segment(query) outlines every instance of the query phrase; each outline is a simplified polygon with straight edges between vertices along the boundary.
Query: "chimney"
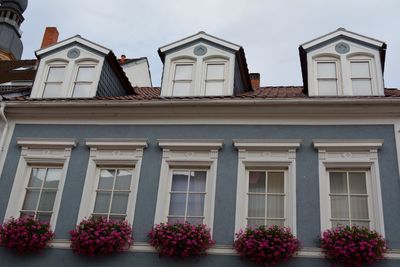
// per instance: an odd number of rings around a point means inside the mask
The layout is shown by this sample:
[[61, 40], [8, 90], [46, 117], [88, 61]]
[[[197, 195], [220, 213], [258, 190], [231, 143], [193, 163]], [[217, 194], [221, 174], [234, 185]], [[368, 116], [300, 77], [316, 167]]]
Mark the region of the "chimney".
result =
[[41, 50], [43, 48], [45, 48], [54, 44], [57, 43], [58, 39], [59, 33], [56, 27], [46, 27], [42, 42], [41, 46]]
[[260, 73], [250, 73], [250, 77], [251, 83], [253, 90], [259, 89], [260, 87]]

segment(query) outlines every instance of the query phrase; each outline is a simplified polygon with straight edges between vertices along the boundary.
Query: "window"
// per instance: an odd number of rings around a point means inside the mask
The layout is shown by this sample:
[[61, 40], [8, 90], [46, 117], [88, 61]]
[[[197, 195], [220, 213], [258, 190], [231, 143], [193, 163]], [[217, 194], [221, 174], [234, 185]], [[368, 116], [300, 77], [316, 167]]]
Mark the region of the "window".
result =
[[379, 139], [362, 139], [358, 140], [313, 140], [314, 146], [318, 150], [319, 164], [319, 172], [321, 227], [321, 231], [333, 227], [340, 225], [359, 225], [368, 227], [377, 231], [384, 235], [384, 228], [378, 157], [378, 149], [382, 146], [383, 141]]
[[188, 96], [193, 95], [192, 81], [193, 71], [193, 64], [176, 64], [175, 66], [175, 70], [173, 82], [173, 96]]
[[17, 143], [21, 148], [21, 154], [16, 173], [5, 217], [33, 216], [37, 219], [50, 222], [53, 229], [55, 229], [58, 211], [61, 200], [61, 196], [72, 148], [76, 146], [76, 140], [72, 139], [52, 139], [30, 138], [18, 138]]
[[108, 219], [125, 220], [127, 215], [127, 208], [130, 192], [131, 194], [131, 185], [133, 170], [124, 168], [98, 168], [99, 175], [93, 213], [91, 214], [95, 217], [104, 217]]
[[335, 61], [318, 61], [317, 64], [317, 76], [318, 90], [320, 95], [333, 96], [338, 95], [338, 86], [337, 69], [337, 65]]
[[247, 225], [253, 226], [268, 225], [275, 225], [284, 226], [286, 221], [285, 216], [285, 197], [286, 199], [285, 181], [286, 171], [270, 170], [264, 171], [255, 170], [251, 171], [248, 171], [248, 191], [247, 195], [248, 199]]
[[78, 223], [84, 218], [90, 216], [99, 217], [106, 217], [107, 219], [126, 220], [133, 224], [133, 219], [142, 159], [143, 153], [143, 149], [147, 147], [147, 140], [141, 139], [86, 139], [86, 144], [90, 149], [90, 157], [88, 165], [81, 203], [78, 216]]
[[73, 97], [89, 97], [91, 92], [94, 76], [94, 66], [80, 66], [78, 69], [75, 82], [74, 84]]
[[296, 234], [296, 150], [301, 146], [301, 140], [256, 139], [234, 140], [234, 145], [238, 150], [238, 167], [237, 186], [235, 228], [235, 233], [246, 226], [273, 225], [277, 225], [291, 227], [292, 231]]
[[215, 195], [216, 175], [218, 155], [218, 151], [222, 146], [223, 140], [165, 140], [159, 140], [159, 146], [163, 149], [163, 153], [157, 199], [157, 203], [155, 219], [154, 223], [167, 222], [180, 222], [187, 221], [193, 223], [203, 223], [211, 227], [213, 226], [213, 212]]
[[224, 90], [225, 66], [226, 65], [222, 64], [212, 63], [214, 64], [207, 64], [206, 67], [205, 89], [205, 95], [224, 95]]
[[48, 70], [48, 72], [47, 76], [43, 93], [43, 97], [49, 98], [58, 97], [63, 97], [65, 93], [65, 92], [62, 87], [63, 86], [63, 82], [65, 78], [65, 66], [50, 66]]
[[62, 172], [62, 168], [48, 167], [30, 167], [30, 177], [26, 189], [25, 196], [22, 208], [20, 212], [20, 216], [32, 216], [36, 219], [44, 221], [50, 221], [53, 211], [54, 204], [56, 196], [58, 191], [58, 187], [61, 177]]
[[168, 222], [183, 222], [187, 221], [196, 224], [203, 223], [204, 217], [204, 208], [206, 192], [206, 183], [207, 171], [203, 170], [173, 170], [169, 202]]
[[351, 69], [351, 77], [353, 93], [355, 95], [371, 95], [372, 91], [371, 74], [369, 61], [350, 61]]
[[357, 225], [369, 227], [370, 225], [368, 206], [369, 207], [368, 201], [367, 182], [367, 171], [350, 171], [330, 170], [329, 173], [330, 198], [331, 210], [331, 216], [330, 220], [333, 227], [341, 225]]

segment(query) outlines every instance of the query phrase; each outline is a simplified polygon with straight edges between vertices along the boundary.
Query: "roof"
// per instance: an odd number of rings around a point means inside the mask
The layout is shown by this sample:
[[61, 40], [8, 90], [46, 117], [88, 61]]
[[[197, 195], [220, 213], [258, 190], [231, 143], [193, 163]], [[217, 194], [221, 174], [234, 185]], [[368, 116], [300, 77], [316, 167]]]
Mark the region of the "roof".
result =
[[36, 69], [37, 59], [29, 59], [27, 60], [20, 60], [4, 61], [0, 61], [0, 84], [12, 81], [33, 81], [35, 77], [36, 73]]
[[245, 92], [239, 95], [231, 96], [200, 96], [170, 97], [160, 96], [161, 89], [158, 87], [135, 87], [134, 90], [136, 94], [134, 95], [110, 97], [102, 97], [98, 96], [93, 98], [50, 98], [46, 99], [36, 98], [29, 98], [24, 96], [7, 99], [13, 101], [55, 101], [53, 102], [60, 101], [64, 102], [67, 101], [77, 101], [86, 100], [90, 101], [99, 100], [117, 101], [122, 100], [135, 101], [152, 100], [150, 101], [187, 100], [230, 100], [253, 99], [312, 99], [378, 99], [400, 97], [400, 90], [392, 88], [385, 89], [385, 96], [347, 96], [343, 97], [327, 96], [308, 96], [303, 93], [303, 86], [268, 86], [266, 87], [261, 87], [255, 91]]
[[120, 64], [121, 65], [123, 66], [129, 64], [133, 62], [141, 61], [142, 60], [146, 60], [147, 62], [147, 57], [141, 57], [137, 58], [125, 59], [122, 63], [120, 58], [119, 60], [118, 58], [118, 60]]

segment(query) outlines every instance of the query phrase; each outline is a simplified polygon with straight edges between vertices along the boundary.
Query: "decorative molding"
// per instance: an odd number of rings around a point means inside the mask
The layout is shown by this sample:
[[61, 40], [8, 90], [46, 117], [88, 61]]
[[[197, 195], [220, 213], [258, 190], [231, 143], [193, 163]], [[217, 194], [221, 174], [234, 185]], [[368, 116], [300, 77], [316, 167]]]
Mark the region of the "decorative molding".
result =
[[312, 141], [315, 149], [316, 148], [319, 150], [327, 150], [336, 151], [340, 150], [344, 151], [352, 151], [367, 150], [371, 152], [380, 148], [383, 144], [383, 139], [313, 139]]
[[164, 149], [177, 150], [184, 150], [188, 152], [192, 151], [201, 150], [217, 150], [223, 147], [223, 139], [158, 139], [158, 146]]
[[233, 143], [236, 148], [244, 150], [287, 150], [296, 149], [300, 147], [303, 140], [299, 139], [233, 139]]
[[31, 148], [60, 148], [75, 147], [78, 143], [76, 139], [68, 138], [17, 138], [17, 144], [22, 147]]
[[113, 138], [108, 139], [104, 138], [89, 138], [85, 140], [85, 144], [92, 149], [92, 148], [101, 149], [110, 149], [129, 150], [141, 148], [147, 148], [148, 144], [148, 139], [131, 139], [117, 138], [119, 139]]

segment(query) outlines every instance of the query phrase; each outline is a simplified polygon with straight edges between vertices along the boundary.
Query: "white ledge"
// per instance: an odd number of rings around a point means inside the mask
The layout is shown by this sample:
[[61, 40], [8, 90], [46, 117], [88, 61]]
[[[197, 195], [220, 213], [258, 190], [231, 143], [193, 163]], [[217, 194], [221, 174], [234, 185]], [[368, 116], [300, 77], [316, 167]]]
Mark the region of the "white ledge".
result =
[[17, 138], [17, 144], [22, 147], [35, 148], [58, 148], [75, 147], [77, 144], [77, 140], [72, 138]]
[[[324, 258], [324, 254], [323, 254], [321, 249], [316, 247], [304, 247], [293, 257], [304, 258]], [[239, 256], [233, 248], [232, 246], [222, 245], [216, 245], [216, 246], [207, 250], [207, 254], [212, 255]], [[157, 253], [155, 249], [147, 243], [143, 242], [135, 242], [135, 244], [129, 248], [128, 252], [138, 252], [153, 253]], [[70, 242], [67, 240], [55, 240], [50, 244], [50, 248], [61, 249], [70, 249]], [[393, 259], [400, 260], [400, 249], [393, 249], [388, 251], [385, 255], [385, 259]]]
[[158, 142], [159, 147], [167, 149], [178, 150], [213, 150], [222, 148], [223, 144], [223, 140], [221, 139], [159, 139]]
[[315, 148], [319, 149], [338, 150], [344, 150], [342, 149], [351, 150], [364, 150], [379, 149], [383, 144], [383, 139], [315, 139], [313, 140], [312, 140], [314, 147]]
[[109, 138], [111, 139], [103, 138], [91, 138], [85, 140], [85, 144], [90, 147], [92, 148], [105, 149], [131, 149], [146, 148], [148, 145], [148, 140], [146, 139], [137, 139], [119, 138], [121, 139], [115, 138]]
[[234, 139], [233, 142], [234, 146], [238, 149], [255, 150], [283, 150], [296, 149], [300, 147], [303, 140], [299, 139]]

